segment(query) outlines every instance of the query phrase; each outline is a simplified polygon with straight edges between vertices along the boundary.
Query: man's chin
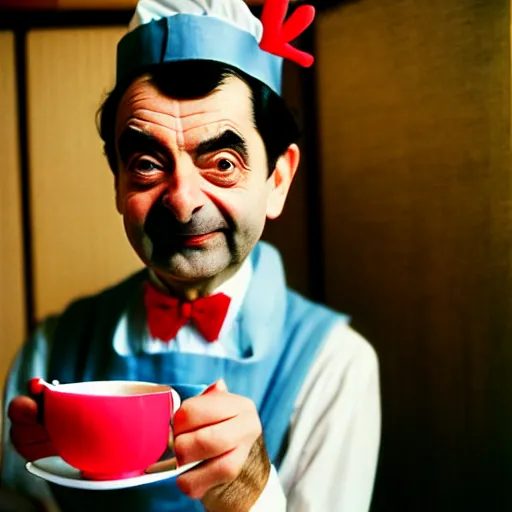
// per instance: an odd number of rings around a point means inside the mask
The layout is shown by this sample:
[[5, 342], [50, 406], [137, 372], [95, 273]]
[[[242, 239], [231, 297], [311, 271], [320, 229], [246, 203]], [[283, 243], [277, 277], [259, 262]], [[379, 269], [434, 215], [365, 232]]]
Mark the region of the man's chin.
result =
[[166, 256], [153, 254], [149, 265], [158, 275], [174, 281], [197, 282], [210, 279], [222, 273], [229, 265], [229, 255], [219, 254], [219, 251], [208, 251], [203, 248], [187, 248]]

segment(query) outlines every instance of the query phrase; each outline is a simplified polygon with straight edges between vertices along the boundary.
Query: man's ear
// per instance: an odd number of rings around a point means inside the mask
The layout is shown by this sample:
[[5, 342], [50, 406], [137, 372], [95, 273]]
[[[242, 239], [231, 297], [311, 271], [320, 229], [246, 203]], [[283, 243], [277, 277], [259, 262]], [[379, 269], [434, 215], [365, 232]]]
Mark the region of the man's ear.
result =
[[266, 214], [268, 219], [275, 219], [281, 214], [293, 179], [297, 170], [300, 160], [300, 148], [295, 144], [291, 144], [284, 154], [280, 156], [272, 173], [267, 182], [268, 189]]

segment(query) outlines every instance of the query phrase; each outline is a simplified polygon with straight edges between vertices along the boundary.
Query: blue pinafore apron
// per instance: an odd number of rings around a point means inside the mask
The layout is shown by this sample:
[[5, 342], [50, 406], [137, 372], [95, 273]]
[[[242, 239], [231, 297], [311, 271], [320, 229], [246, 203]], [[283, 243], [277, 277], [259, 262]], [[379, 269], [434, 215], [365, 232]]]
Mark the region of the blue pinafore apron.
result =
[[[327, 334], [336, 322], [348, 319], [287, 289], [280, 256], [270, 244], [259, 242], [251, 254], [254, 273], [236, 324], [238, 341], [252, 350], [242, 358], [228, 358], [177, 352], [158, 354], [143, 353], [135, 341], [144, 335], [145, 322], [134, 313], [129, 315], [129, 327], [120, 334], [119, 323], [128, 310], [143, 316], [142, 287], [148, 272], [143, 271], [96, 296], [82, 299], [72, 304], [60, 318], [52, 349], [49, 377], [62, 383], [97, 380], [136, 380], [169, 384], [177, 390], [183, 400], [200, 393], [210, 384], [220, 378], [225, 380], [231, 392], [253, 399], [259, 412], [269, 455], [273, 464], [278, 468], [286, 446], [286, 436], [295, 402], [305, 378]], [[124, 512], [203, 511], [202, 504], [183, 495], [176, 485], [176, 478], [128, 489], [108, 491], [86, 491], [51, 485], [52, 491], [63, 512], [107, 511], [118, 509]], [[129, 336], [127, 343], [134, 348], [133, 355], [123, 356], [115, 352], [113, 341], [119, 335]]]

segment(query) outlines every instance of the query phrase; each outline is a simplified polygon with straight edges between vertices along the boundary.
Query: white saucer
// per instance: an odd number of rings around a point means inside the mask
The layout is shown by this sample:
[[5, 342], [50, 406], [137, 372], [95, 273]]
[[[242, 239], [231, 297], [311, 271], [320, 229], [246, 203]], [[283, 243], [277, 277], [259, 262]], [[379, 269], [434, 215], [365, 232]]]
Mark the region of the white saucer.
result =
[[142, 475], [137, 477], [108, 481], [96, 481], [86, 480], [82, 478], [80, 471], [67, 464], [62, 458], [55, 456], [41, 459], [26, 464], [27, 471], [36, 476], [53, 483], [72, 488], [92, 490], [110, 490], [128, 488], [156, 482], [175, 477], [200, 463], [198, 462], [192, 463], [181, 467], [177, 469]]

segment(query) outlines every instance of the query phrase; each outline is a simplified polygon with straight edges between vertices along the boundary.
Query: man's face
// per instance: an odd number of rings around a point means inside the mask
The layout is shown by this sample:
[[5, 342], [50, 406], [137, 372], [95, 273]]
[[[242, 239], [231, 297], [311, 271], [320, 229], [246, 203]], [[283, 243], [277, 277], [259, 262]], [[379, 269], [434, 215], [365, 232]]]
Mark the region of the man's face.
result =
[[194, 100], [178, 100], [165, 96], [144, 76], [131, 84], [119, 104], [116, 121], [116, 136], [118, 171], [116, 183], [117, 207], [124, 219], [125, 228], [130, 242], [141, 259], [167, 281], [200, 281], [237, 268], [249, 253], [261, 236], [267, 215], [274, 217], [276, 188], [275, 178], [268, 178], [267, 156], [263, 142], [253, 123], [252, 99], [247, 84], [234, 77], [229, 79], [217, 90], [206, 97]]

